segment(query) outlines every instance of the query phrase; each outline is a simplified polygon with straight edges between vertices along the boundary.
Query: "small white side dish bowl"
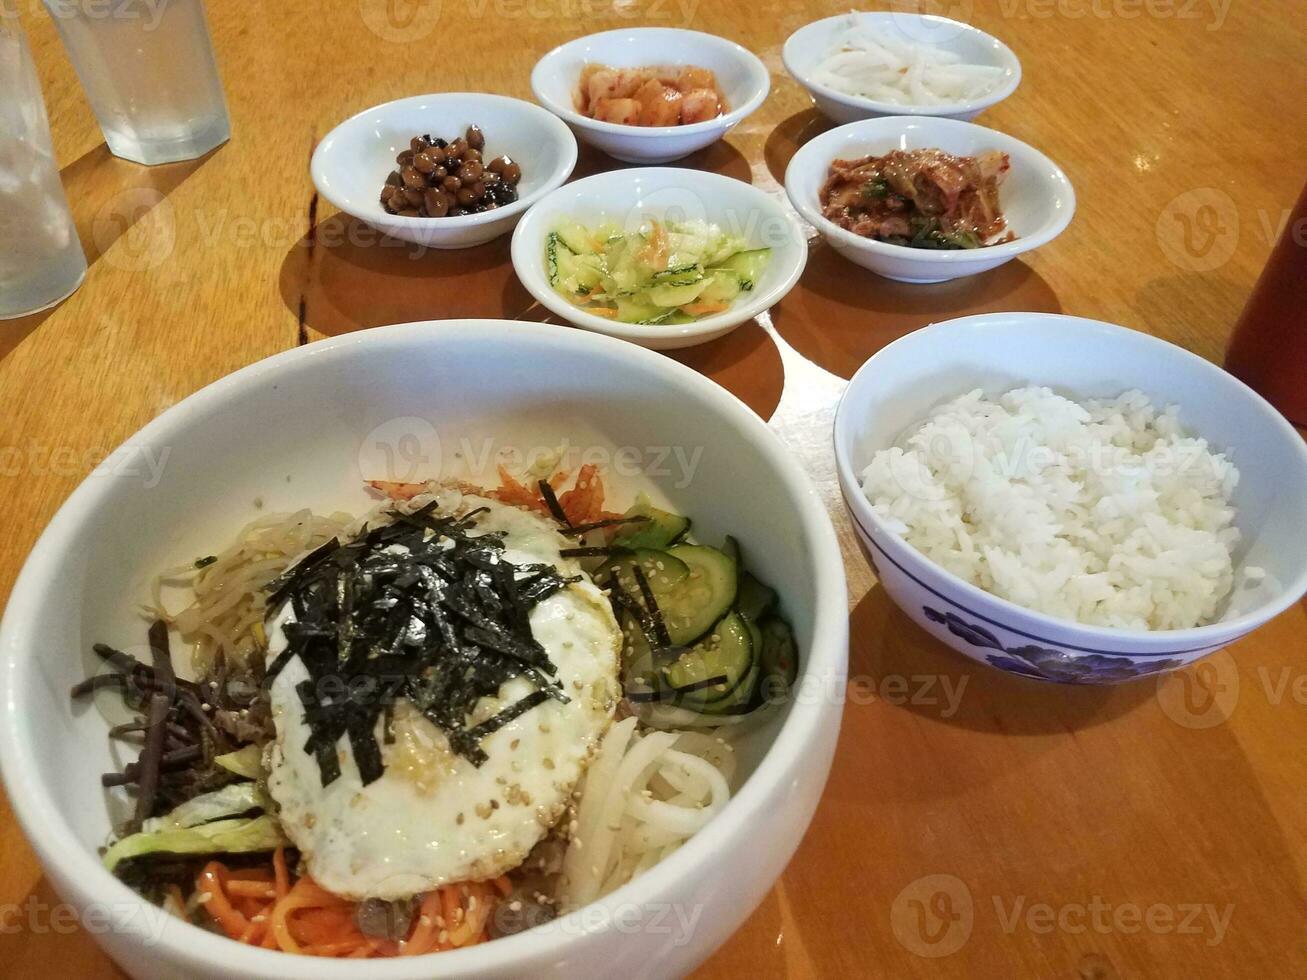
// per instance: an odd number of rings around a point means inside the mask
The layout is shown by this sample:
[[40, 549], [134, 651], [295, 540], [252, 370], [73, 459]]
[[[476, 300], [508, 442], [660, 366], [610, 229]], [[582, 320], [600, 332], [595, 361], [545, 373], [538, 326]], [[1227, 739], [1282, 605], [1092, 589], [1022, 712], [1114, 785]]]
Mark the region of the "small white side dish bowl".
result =
[[[1067, 227], [1075, 211], [1075, 194], [1067, 177], [1054, 162], [1035, 148], [1003, 133], [958, 120], [900, 116], [866, 120], [841, 126], [820, 135], [803, 145], [789, 162], [785, 178], [786, 191], [795, 208], [837, 252], [850, 261], [887, 278], [910, 283], [935, 283], [985, 272], [1051, 241]], [[833, 159], [885, 154], [891, 150], [936, 148], [956, 155], [973, 156], [991, 149], [1008, 153], [1012, 167], [999, 189], [1000, 205], [1017, 240], [980, 248], [949, 251], [913, 248], [864, 238], [846, 230], [821, 215], [820, 191]]]
[[[818, 109], [837, 123], [894, 115], [915, 115], [967, 120], [1010, 96], [1021, 82], [1021, 67], [1018, 58], [1004, 42], [970, 25], [938, 16], [888, 12], [858, 12], [837, 15], [807, 24], [789, 36], [781, 52], [787, 71], [808, 91]], [[923, 106], [905, 105], [850, 95], [814, 80], [815, 68], [838, 48], [853, 16], [870, 32], [905, 43], [926, 44], [960, 56], [964, 63], [1002, 68], [1004, 73], [999, 84], [988, 93], [972, 101]]]
[[[141, 980], [262, 980], [424, 980], [428, 977], [562, 980], [619, 975], [633, 980], [686, 975], [728, 937], [761, 901], [798, 846], [826, 782], [840, 724], [840, 705], [821, 693], [844, 690], [847, 649], [847, 600], [841, 556], [828, 515], [808, 476], [762, 420], [719, 385], [672, 360], [602, 336], [536, 324], [466, 320], [418, 323], [353, 333], [297, 348], [249, 366], [185, 399], [136, 434], [72, 494], [36, 545], [14, 588], [0, 631], [0, 764], [11, 806], [61, 897], [106, 924], [94, 937], [129, 974]], [[418, 957], [361, 962], [305, 957], [243, 946], [150, 906], [105, 870], [97, 854], [126, 798], [99, 786], [99, 773], [118, 767], [107, 736], [109, 703], [71, 704], [69, 688], [94, 670], [93, 642], [145, 643], [139, 607], [159, 569], [222, 547], [252, 516], [301, 509], [363, 511], [374, 504], [360, 482], [366, 478], [490, 477], [501, 450], [540, 451], [566, 443], [589, 461], [622, 460], [608, 469], [613, 500], [642, 490], [694, 517], [694, 532], [707, 542], [736, 534], [758, 574], [776, 588], [799, 641], [801, 674], [793, 701], [739, 740], [740, 777], [731, 801], [679, 851], [605, 899], [534, 929], [481, 945]], [[651, 472], [629, 477], [633, 460]]]
[[[741, 45], [716, 36], [690, 30], [667, 28], [634, 28], [609, 31], [582, 37], [555, 48], [537, 62], [531, 74], [532, 91], [539, 103], [568, 123], [581, 139], [619, 160], [632, 163], [659, 164], [674, 161], [716, 142], [762, 104], [770, 90], [770, 75], [760, 59]], [[593, 120], [580, 113], [575, 106], [581, 68], [592, 61], [620, 68], [696, 65], [714, 71], [727, 111], [714, 119], [683, 126], [663, 127], [628, 126]]]
[[[312, 180], [319, 193], [337, 208], [392, 237], [433, 248], [456, 249], [483, 244], [508, 232], [533, 202], [569, 179], [579, 154], [574, 136], [555, 116], [526, 101], [482, 93], [439, 93], [399, 99], [362, 111], [334, 128], [315, 149], [311, 163]], [[436, 218], [390, 215], [380, 203], [380, 193], [390, 172], [397, 169], [396, 156], [408, 147], [413, 136], [429, 134], [453, 141], [475, 123], [486, 135], [485, 159], [508, 155], [523, 168], [516, 203], [478, 214]]]
[[[1115, 683], [1178, 669], [1228, 645], [1287, 609], [1307, 591], [1307, 551], [1302, 546], [1302, 529], [1307, 526], [1307, 445], [1289, 423], [1257, 394], [1213, 363], [1147, 334], [1097, 321], [1053, 314], [993, 313], [936, 323], [903, 337], [876, 353], [853, 377], [837, 410], [834, 435], [838, 475], [846, 505], [887, 594], [914, 622], [966, 657], [1024, 676], [1065, 683]], [[1216, 622], [1190, 629], [1151, 631], [1094, 627], [1032, 611], [979, 589], [932, 562], [886, 526], [861, 490], [862, 474], [878, 450], [887, 449], [937, 405], [977, 387], [992, 395], [1034, 383], [1074, 399], [1114, 396], [1131, 389], [1141, 389], [1158, 408], [1176, 404], [1183, 427], [1227, 454], [1241, 473], [1233, 499], [1242, 540], [1235, 554], [1236, 586]], [[1241, 568], [1264, 568], [1268, 577], [1256, 588], [1241, 588]]]
[[[519, 224], [513, 236], [512, 259], [515, 272], [528, 291], [547, 309], [580, 327], [628, 340], [653, 349], [671, 349], [697, 345], [720, 337], [777, 303], [796, 284], [806, 264], [808, 250], [802, 228], [782, 202], [744, 182], [709, 172], [676, 168], [644, 168], [603, 173], [569, 183], [541, 200]], [[645, 325], [618, 322], [583, 311], [554, 290], [549, 281], [545, 255], [547, 237], [565, 218], [589, 227], [610, 221], [630, 231], [638, 228], [643, 217], [701, 219], [721, 226], [726, 231], [744, 237], [750, 248], [771, 247], [772, 255], [765, 272], [752, 290], [741, 294], [729, 310], [682, 325]]]

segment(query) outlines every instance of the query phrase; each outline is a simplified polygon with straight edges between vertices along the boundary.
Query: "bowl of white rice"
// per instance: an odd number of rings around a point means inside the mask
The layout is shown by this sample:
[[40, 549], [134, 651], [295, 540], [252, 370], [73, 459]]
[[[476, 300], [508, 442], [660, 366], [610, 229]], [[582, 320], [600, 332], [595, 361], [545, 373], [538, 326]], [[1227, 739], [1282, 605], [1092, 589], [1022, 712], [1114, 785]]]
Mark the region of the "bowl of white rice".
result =
[[1228, 645], [1282, 612], [1307, 592], [1307, 444], [1286, 420], [1254, 392], [1217, 366], [1181, 348], [1134, 330], [1070, 316], [999, 312], [933, 324], [878, 351], [853, 377], [836, 414], [835, 445], [841, 491], [866, 552], [887, 594], [916, 623], [967, 657], [1022, 676], [1063, 683], [1115, 683], [1177, 669]]
[[819, 110], [838, 124], [891, 115], [922, 115], [967, 120], [1011, 95], [1020, 83], [1021, 67], [1018, 58], [1004, 42], [974, 27], [945, 17], [895, 12], [852, 12], [812, 22], [792, 33], [782, 48], [782, 59], [789, 73], [807, 90]]

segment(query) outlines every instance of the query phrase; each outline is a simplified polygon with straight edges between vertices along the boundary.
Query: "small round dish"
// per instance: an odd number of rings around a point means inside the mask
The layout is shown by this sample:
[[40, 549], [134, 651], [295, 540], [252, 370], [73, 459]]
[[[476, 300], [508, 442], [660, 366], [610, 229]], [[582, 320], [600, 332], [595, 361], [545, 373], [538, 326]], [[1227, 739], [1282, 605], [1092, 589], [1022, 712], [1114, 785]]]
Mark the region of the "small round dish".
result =
[[[785, 189], [796, 210], [845, 258], [884, 277], [910, 283], [935, 283], [985, 272], [1051, 241], [1067, 227], [1075, 211], [1075, 196], [1068, 178], [1058, 166], [1040, 151], [1006, 134], [958, 120], [901, 116], [864, 120], [835, 128], [806, 143], [794, 156], [786, 170]], [[820, 195], [831, 161], [885, 153], [895, 149], [935, 148], [957, 155], [972, 156], [991, 149], [1008, 153], [1012, 167], [999, 190], [1000, 205], [1017, 240], [987, 247], [949, 251], [914, 248], [860, 237], [822, 216]]]
[[[339, 209], [394, 238], [438, 249], [458, 249], [483, 244], [508, 232], [533, 202], [568, 180], [579, 154], [573, 134], [553, 115], [526, 101], [482, 93], [440, 93], [403, 98], [364, 110], [335, 127], [316, 148], [311, 161], [312, 180], [319, 193]], [[395, 159], [415, 135], [426, 134], [452, 140], [474, 123], [485, 132], [487, 159], [506, 154], [522, 166], [518, 201], [483, 213], [438, 218], [391, 215], [380, 204], [380, 193], [388, 174], [397, 168]]]
[[[648, 164], [670, 163], [717, 141], [760, 106], [770, 90], [770, 75], [760, 59], [738, 44], [716, 36], [689, 30], [666, 28], [634, 28], [599, 33], [573, 40], [552, 50], [537, 62], [531, 74], [532, 91], [540, 104], [568, 123], [581, 139], [621, 161]], [[581, 69], [592, 61], [619, 68], [694, 65], [714, 72], [728, 111], [713, 119], [684, 126], [658, 127], [627, 126], [590, 119], [576, 110], [576, 92]]]
[[[1214, 364], [1186, 350], [1139, 331], [1083, 318], [1039, 313], [990, 313], [933, 324], [903, 337], [878, 352], [854, 375], [837, 409], [834, 436], [838, 479], [853, 524], [887, 594], [914, 622], [964, 656], [999, 669], [1040, 680], [1080, 684], [1116, 683], [1171, 671], [1201, 659], [1253, 631], [1296, 602], [1307, 590], [1307, 554], [1300, 545], [1307, 520], [1307, 447], [1292, 426], [1256, 393]], [[1242, 538], [1234, 554], [1235, 586], [1215, 622], [1193, 628], [1149, 631], [1088, 625], [1034, 611], [976, 587], [928, 558], [888, 526], [861, 491], [862, 475], [877, 451], [889, 448], [935, 406], [977, 387], [992, 396], [1022, 385], [1043, 385], [1073, 399], [1112, 397], [1139, 388], [1158, 408], [1177, 405], [1182, 426], [1228, 455], [1241, 474], [1231, 497]], [[1248, 567], [1262, 568], [1267, 576], [1254, 588], [1241, 587], [1239, 570]]]
[[[970, 25], [938, 16], [885, 12], [858, 12], [838, 15], [810, 23], [791, 34], [782, 49], [782, 59], [790, 75], [808, 91], [818, 109], [837, 123], [895, 115], [913, 115], [968, 120], [1011, 95], [1021, 81], [1021, 65], [1015, 54], [1002, 41]], [[1004, 74], [999, 84], [985, 95], [971, 101], [919, 106], [903, 105], [847, 94], [816, 81], [813, 76], [817, 65], [837, 48], [854, 15], [867, 29], [900, 41], [934, 46], [963, 58], [966, 63], [1002, 68]]]
[[[674, 349], [702, 344], [726, 334], [778, 302], [798, 282], [807, 261], [807, 247], [802, 228], [781, 202], [744, 182], [709, 172], [675, 168], [644, 168], [603, 173], [572, 182], [546, 196], [520, 221], [512, 240], [512, 261], [516, 274], [528, 291], [547, 309], [579, 327], [627, 340], [652, 349]], [[729, 310], [682, 325], [649, 325], [617, 322], [581, 310], [551, 287], [546, 267], [546, 237], [565, 219], [589, 226], [611, 221], [626, 229], [635, 229], [645, 217], [706, 220], [746, 239], [750, 248], [772, 248], [769, 265], [753, 289], [741, 295]]]

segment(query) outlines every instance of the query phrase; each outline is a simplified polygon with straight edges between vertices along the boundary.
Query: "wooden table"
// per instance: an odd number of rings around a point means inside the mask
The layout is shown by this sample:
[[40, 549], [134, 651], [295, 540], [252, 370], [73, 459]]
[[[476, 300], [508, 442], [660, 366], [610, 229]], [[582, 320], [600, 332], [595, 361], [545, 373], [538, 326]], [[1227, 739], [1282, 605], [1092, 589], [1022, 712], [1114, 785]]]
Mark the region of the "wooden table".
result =
[[[986, 276], [938, 286], [899, 286], [854, 268], [814, 240], [804, 281], [771, 313], [719, 342], [675, 355], [736, 392], [778, 429], [818, 478], [845, 545], [850, 588], [852, 694], [828, 791], [795, 861], [750, 921], [701, 969], [700, 977], [922, 976], [1155, 977], [1293, 976], [1307, 971], [1307, 796], [1307, 619], [1302, 604], [1228, 651], [1166, 682], [1097, 689], [1055, 688], [975, 668], [914, 628], [886, 599], [857, 550], [837, 496], [829, 453], [831, 411], [850, 372], [885, 343], [927, 322], [991, 309], [1060, 311], [1125, 323], [1219, 361], [1229, 330], [1302, 183], [1307, 152], [1307, 23], [1299, 0], [955, 0], [935, 6], [1005, 38], [1024, 63], [1022, 87], [981, 121], [1035, 144], [1066, 168], [1080, 199], [1074, 223], [1059, 240]], [[110, 156], [47, 17], [29, 0], [23, 15], [42, 75], [60, 163], [91, 267], [82, 289], [52, 313], [0, 325], [0, 492], [9, 509], [0, 527], [0, 595], [7, 595], [27, 551], [62, 500], [106, 452], [155, 415], [208, 382], [265, 356], [322, 336], [391, 322], [470, 315], [536, 318], [539, 313], [510, 270], [507, 239], [470, 251], [410, 257], [403, 250], [340, 244], [351, 227], [315, 196], [307, 170], [312, 147], [342, 117], [391, 97], [434, 90], [481, 89], [529, 98], [528, 74], [536, 57], [579, 32], [638, 24], [692, 27], [736, 39], [757, 51], [774, 74], [771, 98], [725, 141], [682, 163], [728, 173], [775, 194], [795, 147], [827, 126], [780, 64], [780, 44], [800, 24], [848, 6], [836, 0], [791, 4], [775, 0], [298, 0], [209, 0], [210, 21], [230, 100], [234, 140], [199, 162], [145, 169]], [[118, 976], [85, 933], [5, 908], [0, 958], [6, 976]], [[7, 809], [0, 811], [0, 905], [56, 900]], [[616, 165], [587, 153], [583, 172]]]

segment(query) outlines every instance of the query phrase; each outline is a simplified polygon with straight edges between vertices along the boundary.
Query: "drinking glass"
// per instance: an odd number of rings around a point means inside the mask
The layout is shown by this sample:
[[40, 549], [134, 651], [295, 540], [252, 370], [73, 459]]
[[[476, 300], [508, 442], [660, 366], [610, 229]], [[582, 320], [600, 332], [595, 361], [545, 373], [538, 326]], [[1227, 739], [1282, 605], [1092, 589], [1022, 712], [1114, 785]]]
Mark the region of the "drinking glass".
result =
[[126, 159], [149, 165], [197, 158], [230, 138], [230, 127], [224, 95], [201, 0], [43, 0], [58, 29], [112, 153]]
[[0, 319], [14, 318], [52, 306], [72, 293], [83, 280], [88, 266], [69, 209], [53, 154], [49, 126], [38, 78], [23, 34], [10, 0], [0, 0]]

